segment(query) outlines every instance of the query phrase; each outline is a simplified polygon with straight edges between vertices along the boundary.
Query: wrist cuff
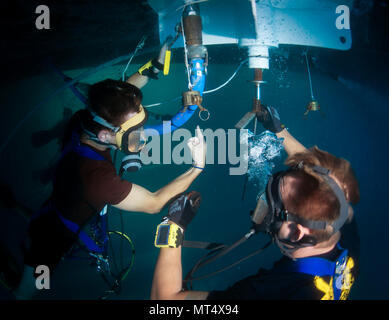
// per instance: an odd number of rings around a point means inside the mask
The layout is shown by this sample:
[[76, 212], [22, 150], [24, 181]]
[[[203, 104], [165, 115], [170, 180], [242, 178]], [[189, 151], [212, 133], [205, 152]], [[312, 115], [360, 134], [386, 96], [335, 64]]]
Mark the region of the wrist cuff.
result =
[[154, 244], [156, 248], [165, 248], [169, 247], [172, 248], [176, 248], [182, 245], [184, 239], [184, 235], [183, 231], [181, 227], [174, 223], [168, 223], [168, 219], [163, 222], [157, 226]]
[[162, 71], [164, 69], [164, 65], [160, 63], [157, 59], [158, 58], [155, 58], [151, 60], [153, 66], [159, 70], [160, 71]]

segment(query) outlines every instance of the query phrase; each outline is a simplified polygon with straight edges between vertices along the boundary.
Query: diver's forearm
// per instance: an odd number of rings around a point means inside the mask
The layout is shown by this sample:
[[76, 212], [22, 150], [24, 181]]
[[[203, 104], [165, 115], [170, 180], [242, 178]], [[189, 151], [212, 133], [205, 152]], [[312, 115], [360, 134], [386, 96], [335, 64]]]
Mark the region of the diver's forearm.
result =
[[146, 85], [148, 83], [149, 79], [148, 77], [143, 75], [139, 74], [139, 72], [136, 72], [127, 79], [126, 82], [131, 84], [139, 88], [140, 89]]
[[288, 129], [283, 129], [282, 131], [276, 134], [278, 138], [282, 138], [284, 139], [283, 143], [285, 150], [289, 156], [293, 155], [297, 153], [306, 151], [307, 149], [298, 141], [286, 130]]
[[177, 248], [161, 248], [155, 269], [154, 274], [151, 293], [151, 300], [178, 299], [182, 290], [182, 276], [181, 253], [181, 247]]
[[158, 200], [161, 209], [170, 199], [179, 194], [187, 190], [194, 180], [198, 177], [202, 170], [193, 167], [175, 179], [167, 185], [155, 192], [154, 195]]

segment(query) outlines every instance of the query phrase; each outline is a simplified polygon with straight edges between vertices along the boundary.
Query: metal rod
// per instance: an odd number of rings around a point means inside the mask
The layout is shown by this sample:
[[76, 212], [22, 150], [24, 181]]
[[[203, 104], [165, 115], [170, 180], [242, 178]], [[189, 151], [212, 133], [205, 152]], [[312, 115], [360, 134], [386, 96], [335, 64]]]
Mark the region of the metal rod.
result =
[[256, 99], [259, 100], [261, 99], [261, 93], [260, 86], [258, 83], [256, 86]]
[[306, 50], [305, 55], [306, 62], [308, 73], [310, 87], [311, 97], [312, 100], [316, 100], [315, 99], [313, 95], [313, 91], [312, 86], [311, 76], [309, 64], [307, 56], [307, 52]]

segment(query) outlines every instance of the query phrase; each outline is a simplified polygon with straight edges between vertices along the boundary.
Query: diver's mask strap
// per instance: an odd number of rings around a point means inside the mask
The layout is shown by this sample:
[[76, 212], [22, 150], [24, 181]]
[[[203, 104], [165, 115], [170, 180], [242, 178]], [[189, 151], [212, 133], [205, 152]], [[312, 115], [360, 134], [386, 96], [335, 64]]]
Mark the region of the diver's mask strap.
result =
[[[317, 165], [313, 165], [315, 166], [311, 166], [312, 170], [321, 176], [330, 187], [334, 193], [338, 200], [340, 205], [340, 213], [339, 218], [331, 223], [326, 222], [322, 221], [307, 220], [302, 218], [295, 214], [286, 212], [287, 214], [285, 221], [292, 221], [302, 225], [307, 228], [319, 230], [325, 230], [330, 225], [333, 229], [333, 234], [340, 230], [340, 229], [348, 219], [348, 203], [345, 196], [343, 191], [337, 183], [330, 176], [331, 171], [328, 169]], [[300, 162], [295, 169], [301, 169], [306, 165], [302, 162]]]
[[286, 210], [283, 210], [280, 215], [280, 220], [283, 222], [289, 221], [303, 226], [310, 229], [321, 230], [325, 230], [327, 225], [327, 222], [323, 221], [313, 220], [308, 220], [298, 216], [298, 215], [291, 213]]
[[93, 110], [89, 109], [88, 109], [90, 113], [91, 113], [93, 117], [93, 121], [94, 121], [105, 127], [109, 128], [110, 129], [114, 132], [117, 133], [120, 129], [120, 127], [116, 127], [111, 124], [101, 117], [96, 114]]
[[329, 176], [330, 172], [331, 171], [327, 169], [320, 166], [312, 166], [313, 170], [318, 173], [321, 174], [332, 190], [335, 194], [340, 204], [340, 215], [338, 219], [331, 223], [328, 224], [331, 225], [333, 229], [333, 233], [335, 233], [340, 230], [340, 229], [348, 219], [348, 203], [345, 196], [343, 191], [337, 183]]
[[[310, 229], [325, 230], [329, 224], [333, 229], [332, 234], [335, 234], [345, 223], [348, 217], [348, 203], [342, 190], [338, 184], [329, 176], [330, 170], [320, 166], [312, 166], [312, 168], [316, 173], [320, 174], [335, 194], [340, 204], [340, 215], [338, 219], [331, 223], [321, 221], [309, 220], [302, 218], [295, 214], [288, 212], [283, 206], [282, 200], [280, 196], [280, 183], [284, 174], [277, 174], [269, 180], [269, 183], [267, 189], [267, 194], [270, 206], [270, 210], [274, 212], [278, 211], [278, 215], [273, 222], [274, 228], [272, 233], [275, 241], [284, 254], [290, 257], [291, 254], [298, 249], [309, 246], [314, 246], [317, 244], [317, 240], [311, 236], [306, 236], [298, 242], [293, 242], [286, 240], [280, 240], [277, 235], [280, 225], [287, 220], [301, 225]], [[296, 169], [301, 169], [304, 164], [300, 162]]]
[[282, 253], [290, 258], [295, 259], [291, 256], [296, 250], [307, 247], [312, 247], [316, 245], [317, 244], [317, 240], [312, 236], [304, 236], [300, 241], [294, 242], [285, 239], [281, 240], [279, 239], [277, 235], [274, 235], [274, 241], [277, 245]]
[[110, 148], [114, 150], [118, 149], [117, 146], [116, 146], [113, 144], [102, 142], [97, 136], [97, 135], [92, 132], [88, 130], [82, 125], [82, 130], [88, 135], [88, 139], [89, 139], [99, 144]]

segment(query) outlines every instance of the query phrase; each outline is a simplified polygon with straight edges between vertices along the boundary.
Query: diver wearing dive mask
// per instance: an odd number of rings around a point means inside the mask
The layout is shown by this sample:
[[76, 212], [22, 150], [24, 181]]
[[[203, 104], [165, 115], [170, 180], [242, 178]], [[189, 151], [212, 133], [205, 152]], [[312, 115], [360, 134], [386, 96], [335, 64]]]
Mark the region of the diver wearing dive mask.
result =
[[328, 222], [320, 220], [314, 220], [306, 219], [297, 213], [289, 212], [285, 207], [282, 197], [281, 187], [284, 179], [288, 174], [294, 170], [301, 170], [304, 164], [300, 163], [298, 167], [279, 172], [270, 177], [264, 194], [259, 197], [256, 208], [252, 214], [252, 219], [255, 225], [256, 230], [270, 234], [283, 253], [290, 257], [292, 253], [301, 248], [315, 246], [318, 242], [314, 236], [306, 235], [297, 241], [293, 241], [288, 239], [282, 238], [278, 235], [284, 222], [291, 222], [312, 230], [327, 230], [330, 228], [332, 235], [339, 231], [346, 221], [348, 217], [348, 204], [345, 195], [334, 179], [330, 178], [330, 171], [320, 166], [313, 166], [312, 169], [316, 174], [320, 175], [330, 188], [335, 195], [340, 205], [339, 216], [334, 222]]
[[[359, 237], [355, 219], [350, 219], [352, 210], [348, 203], [355, 204], [359, 201], [359, 189], [358, 182], [348, 161], [334, 156], [316, 147], [308, 150], [292, 136], [282, 124], [277, 111], [271, 107], [266, 107], [266, 112], [257, 117], [266, 129], [274, 132], [278, 138], [283, 138], [283, 144], [289, 156], [285, 163], [292, 169], [277, 173], [270, 177], [265, 191], [259, 198], [255, 209], [251, 214], [254, 225], [241, 239], [226, 247], [216, 243], [206, 243], [205, 249], [212, 251], [199, 260], [183, 280], [182, 276], [181, 247], [161, 247], [155, 270], [151, 295], [152, 299], [263, 300], [300, 300], [304, 299], [327, 300], [347, 299], [354, 281], [358, 274], [359, 246]], [[258, 272], [228, 285], [226, 289], [208, 291], [182, 290], [183, 285], [190, 285], [192, 281], [202, 279], [229, 269], [262, 251], [270, 245], [271, 241], [242, 259], [240, 254], [238, 260], [230, 265], [205, 275], [195, 276], [197, 270], [218, 258], [223, 256], [258, 232], [268, 233], [278, 245], [284, 255], [269, 268], [261, 266]], [[183, 206], [182, 215], [187, 211]]]
[[126, 115], [124, 122], [119, 125], [115, 125], [97, 114], [94, 110], [88, 108], [92, 122], [100, 126], [98, 131], [105, 133], [94, 133], [84, 127], [83, 130], [88, 137], [88, 140], [93, 141], [97, 147], [101, 146], [105, 148], [117, 149], [121, 151], [125, 154], [120, 165], [120, 176], [126, 171], [134, 172], [140, 169], [143, 164], [141, 160], [140, 153], [147, 142], [146, 135], [143, 126], [148, 121], [148, 112], [140, 103], [143, 95], [139, 89], [129, 84], [125, 84], [116, 82], [110, 86], [113, 95], [118, 94], [128, 96], [128, 102], [138, 106], [137, 112], [131, 112]]
[[118, 127], [116, 127], [109, 123], [104, 119], [96, 114], [95, 112], [91, 111], [93, 117], [93, 121], [98, 123], [105, 127], [109, 128], [115, 135], [114, 139], [110, 139], [108, 143], [101, 142], [94, 134], [90, 134], [91, 138], [99, 143], [107, 144], [117, 148], [126, 154], [132, 154], [140, 152], [144, 147], [147, 141], [143, 126], [147, 122], [148, 116], [147, 110], [141, 105], [139, 107], [139, 112], [132, 116], [126, 121]]

